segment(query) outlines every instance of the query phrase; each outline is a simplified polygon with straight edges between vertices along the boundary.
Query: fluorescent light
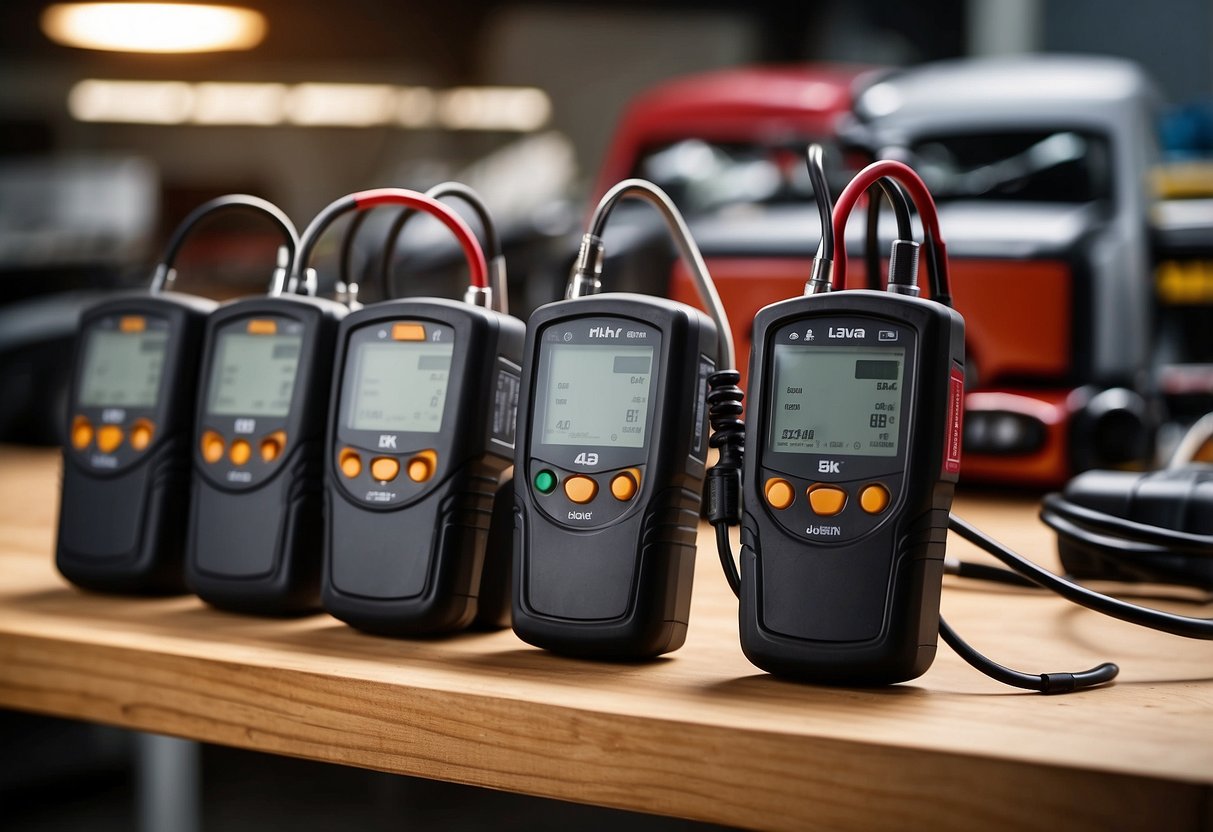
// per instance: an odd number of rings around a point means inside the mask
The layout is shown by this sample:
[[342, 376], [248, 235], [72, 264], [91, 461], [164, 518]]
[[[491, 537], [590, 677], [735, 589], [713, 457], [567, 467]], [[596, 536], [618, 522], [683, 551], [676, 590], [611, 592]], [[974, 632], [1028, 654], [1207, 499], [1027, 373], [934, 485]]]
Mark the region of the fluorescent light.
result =
[[424, 87], [400, 87], [397, 92], [397, 122], [400, 126], [414, 128], [430, 127], [434, 124], [437, 105], [436, 97], [433, 91]]
[[550, 115], [550, 101], [546, 93], [538, 88], [520, 87], [463, 87], [444, 92], [439, 108], [440, 123], [445, 127], [456, 130], [499, 130], [527, 132], [539, 129], [546, 123]]
[[69, 93], [68, 106], [70, 114], [79, 121], [163, 124], [180, 124], [188, 120], [193, 107], [194, 94], [191, 85], [183, 82], [107, 81], [100, 80], [85, 80], [75, 85]]
[[262, 126], [289, 124], [300, 126], [437, 128], [464, 130], [531, 132], [543, 127], [551, 116], [550, 98], [540, 89], [519, 87], [469, 87], [438, 91], [425, 87], [343, 83], [305, 83], [289, 85], [279, 83], [146, 81], [90, 79], [78, 82], [68, 94], [68, 110], [75, 119], [88, 122]]
[[193, 107], [190, 119], [193, 123], [215, 125], [258, 125], [263, 126], [280, 124], [284, 117], [287, 86], [276, 83], [230, 83], [207, 82], [194, 85]]
[[286, 118], [291, 124], [312, 126], [370, 126], [393, 122], [397, 114], [396, 92], [393, 86], [337, 83], [307, 83], [296, 85], [289, 93], [286, 106]]
[[86, 2], [53, 4], [44, 11], [41, 18], [42, 31], [52, 40], [63, 45], [100, 50], [163, 53], [179, 53], [251, 49], [263, 40], [267, 27], [265, 17], [256, 11], [237, 7], [218, 5], [167, 3], [121, 3]]

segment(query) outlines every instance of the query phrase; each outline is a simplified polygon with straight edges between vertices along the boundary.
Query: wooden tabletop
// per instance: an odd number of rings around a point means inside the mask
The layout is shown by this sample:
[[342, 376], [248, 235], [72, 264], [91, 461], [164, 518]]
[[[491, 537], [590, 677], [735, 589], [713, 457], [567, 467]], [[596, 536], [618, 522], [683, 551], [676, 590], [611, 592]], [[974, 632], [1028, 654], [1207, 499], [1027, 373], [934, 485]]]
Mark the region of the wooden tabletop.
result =
[[[709, 533], [703, 534], [687, 645], [669, 657], [637, 665], [567, 660], [527, 646], [507, 631], [411, 641], [365, 636], [324, 615], [277, 621], [217, 612], [191, 597], [145, 600], [86, 594], [71, 587], [55, 572], [52, 555], [59, 465], [57, 452], [0, 446], [0, 705], [269, 752], [582, 802], [743, 826], [795, 829], [1027, 828], [1108, 829], [1213, 829], [1213, 644], [1189, 641], [1114, 622], [1040, 593], [948, 580], [942, 610], [956, 629], [982, 651], [1011, 666], [1036, 672], [1079, 669], [1110, 659], [1122, 665], [1121, 678], [1109, 688], [1056, 697], [1013, 691], [976, 674], [943, 646], [931, 671], [911, 684], [864, 690], [813, 687], [776, 680], [748, 664], [737, 645], [736, 602], [722, 580]], [[971, 496], [957, 500], [957, 512], [1043, 563], [1056, 562], [1049, 533], [1035, 518], [1035, 499]], [[953, 537], [950, 552], [968, 557], [973, 551]], [[1189, 614], [1213, 615], [1208, 607], [1186, 606]]]

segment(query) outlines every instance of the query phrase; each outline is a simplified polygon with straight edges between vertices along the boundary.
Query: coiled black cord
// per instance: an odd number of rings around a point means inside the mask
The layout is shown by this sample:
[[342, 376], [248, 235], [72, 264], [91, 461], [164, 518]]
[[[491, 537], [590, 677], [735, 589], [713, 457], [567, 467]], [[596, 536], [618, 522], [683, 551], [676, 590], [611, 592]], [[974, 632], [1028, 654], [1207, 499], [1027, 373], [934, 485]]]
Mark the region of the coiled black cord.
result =
[[714, 432], [710, 440], [710, 446], [718, 450], [718, 461], [708, 473], [708, 519], [716, 531], [717, 547], [727, 582], [735, 595], [740, 595], [740, 575], [732, 552], [727, 528], [740, 524], [741, 515], [741, 482], [744, 451], [743, 391], [739, 388], [740, 373], [733, 369], [725, 369], [709, 375], [707, 399], [709, 421]]

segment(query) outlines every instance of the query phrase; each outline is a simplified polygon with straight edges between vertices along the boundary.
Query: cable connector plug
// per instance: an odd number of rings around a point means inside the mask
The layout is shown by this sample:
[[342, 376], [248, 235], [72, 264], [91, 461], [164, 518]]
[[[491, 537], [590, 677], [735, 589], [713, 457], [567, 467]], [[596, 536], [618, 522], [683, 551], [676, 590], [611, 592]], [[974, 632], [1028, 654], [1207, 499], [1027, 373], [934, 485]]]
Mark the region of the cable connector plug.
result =
[[921, 293], [918, 284], [918, 271], [920, 244], [914, 240], [898, 239], [892, 243], [888, 271], [887, 291], [910, 296], [917, 296]]
[[583, 235], [576, 260], [570, 275], [565, 297], [571, 299], [596, 294], [601, 290], [601, 278], [604, 256], [604, 246], [601, 238], [594, 234], [588, 232]]
[[832, 287], [833, 261], [817, 255], [812, 262], [810, 276], [804, 285], [804, 295], [812, 295], [830, 291]]

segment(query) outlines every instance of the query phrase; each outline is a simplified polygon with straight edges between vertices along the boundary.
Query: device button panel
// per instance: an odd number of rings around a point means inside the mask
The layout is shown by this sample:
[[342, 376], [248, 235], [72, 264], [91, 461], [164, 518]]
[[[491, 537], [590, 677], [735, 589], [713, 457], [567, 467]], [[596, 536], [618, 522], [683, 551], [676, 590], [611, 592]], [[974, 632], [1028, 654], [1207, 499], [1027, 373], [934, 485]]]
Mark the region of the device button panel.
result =
[[351, 497], [367, 505], [390, 507], [408, 502], [426, 493], [433, 484], [439, 471], [440, 458], [436, 450], [431, 448], [396, 453], [370, 452], [346, 444], [337, 450], [335, 459], [336, 471], [340, 474], [335, 479]]
[[823, 542], [841, 542], [859, 537], [874, 529], [891, 513], [890, 508], [897, 500], [901, 483], [900, 471], [889, 475], [829, 483], [797, 477], [769, 469], [761, 469], [760, 480], [770, 516], [787, 531], [798, 538]]
[[529, 481], [531, 496], [542, 511], [558, 523], [575, 528], [591, 528], [612, 522], [628, 511], [635, 503], [643, 482], [643, 466], [593, 472], [571, 471], [537, 460], [532, 460]]
[[272, 429], [264, 433], [256, 429], [256, 420], [237, 419], [228, 426], [213, 425], [202, 430], [197, 446], [204, 470], [231, 486], [249, 486], [265, 480], [272, 475], [289, 445], [288, 434], [282, 429]]

